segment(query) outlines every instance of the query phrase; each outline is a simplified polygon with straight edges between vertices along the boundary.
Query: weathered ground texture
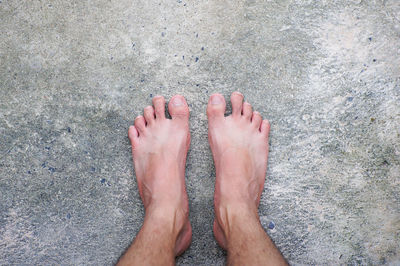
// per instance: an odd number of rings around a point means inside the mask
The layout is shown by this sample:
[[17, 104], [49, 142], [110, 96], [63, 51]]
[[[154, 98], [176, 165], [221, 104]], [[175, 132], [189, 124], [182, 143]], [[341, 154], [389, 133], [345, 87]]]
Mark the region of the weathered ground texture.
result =
[[225, 255], [212, 238], [214, 169], [207, 139], [206, 102], [212, 92], [222, 92], [227, 98], [233, 90], [239, 90], [272, 124], [269, 170], [260, 208], [261, 223], [291, 264], [400, 264], [400, 2], [396, 0], [376, 1], [302, 1], [298, 0], [174, 1], [100, 0], [96, 1], [0, 0], [0, 264], [75, 265], [109, 265], [114, 264], [139, 230], [144, 214], [136, 185], [127, 130], [155, 94], [162, 94], [168, 98], [177, 93], [183, 94], [190, 104], [192, 143], [188, 158], [186, 179], [190, 202], [190, 217], [194, 230], [193, 242], [189, 250], [177, 260], [177, 265], [224, 265]]

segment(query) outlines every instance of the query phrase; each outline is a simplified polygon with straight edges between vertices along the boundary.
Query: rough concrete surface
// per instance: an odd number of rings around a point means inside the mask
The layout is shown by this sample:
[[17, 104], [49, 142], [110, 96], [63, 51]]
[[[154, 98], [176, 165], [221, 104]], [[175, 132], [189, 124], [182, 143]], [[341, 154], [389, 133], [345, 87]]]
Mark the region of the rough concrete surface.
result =
[[190, 218], [194, 229], [192, 246], [177, 261], [177, 265], [224, 265], [225, 255], [212, 236], [214, 169], [207, 139], [206, 102], [212, 92], [222, 92], [227, 98], [233, 90], [240, 90], [259, 112], [271, 121], [270, 160], [259, 212], [263, 226], [291, 264], [339, 264], [400, 264], [400, 2], [396, 0], [355, 0], [321, 1], [301, 0], [174, 1], [100, 0], [94, 1], [0, 0], [0, 264], [73, 265], [112, 265], [128, 246], [140, 228], [144, 213], [137, 190], [127, 130], [155, 94], [163, 94], [168, 99], [175, 94], [183, 94], [190, 104], [192, 141], [187, 164], [186, 179], [190, 202]]

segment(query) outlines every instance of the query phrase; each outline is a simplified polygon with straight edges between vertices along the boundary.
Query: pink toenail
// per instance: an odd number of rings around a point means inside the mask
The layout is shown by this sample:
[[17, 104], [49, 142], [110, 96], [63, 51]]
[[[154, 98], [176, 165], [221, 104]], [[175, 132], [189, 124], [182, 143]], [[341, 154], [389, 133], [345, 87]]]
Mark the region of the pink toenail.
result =
[[211, 98], [211, 104], [215, 105], [222, 104], [222, 100], [220, 96], [218, 95], [213, 95]]
[[183, 102], [181, 98], [179, 97], [177, 97], [172, 100], [172, 104], [175, 106], [182, 106], [183, 104]]

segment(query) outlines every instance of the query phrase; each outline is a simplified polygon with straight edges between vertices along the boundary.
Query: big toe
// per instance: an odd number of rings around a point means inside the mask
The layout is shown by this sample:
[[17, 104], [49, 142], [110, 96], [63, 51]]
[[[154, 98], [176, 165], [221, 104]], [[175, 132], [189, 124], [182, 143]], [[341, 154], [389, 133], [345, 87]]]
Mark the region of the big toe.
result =
[[224, 98], [223, 95], [217, 93], [210, 96], [207, 108], [207, 115], [209, 119], [211, 119], [219, 117], [224, 117], [225, 110], [226, 106], [226, 103]]
[[184, 97], [180, 95], [176, 95], [172, 97], [168, 105], [168, 110], [173, 120], [174, 119], [182, 119], [187, 120], [189, 116], [189, 108], [187, 103]]

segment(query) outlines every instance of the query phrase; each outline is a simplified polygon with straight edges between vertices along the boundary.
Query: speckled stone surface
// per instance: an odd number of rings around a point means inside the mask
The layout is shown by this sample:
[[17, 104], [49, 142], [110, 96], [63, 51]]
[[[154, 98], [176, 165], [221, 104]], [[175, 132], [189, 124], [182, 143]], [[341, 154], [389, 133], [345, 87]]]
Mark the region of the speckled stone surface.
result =
[[190, 218], [194, 229], [192, 246], [177, 261], [177, 265], [224, 265], [225, 255], [212, 236], [214, 169], [207, 139], [206, 102], [212, 92], [222, 92], [227, 98], [233, 90], [240, 90], [257, 111], [272, 122], [270, 160], [260, 211], [261, 223], [291, 264], [400, 264], [400, 2], [396, 0], [374, 1], [349, 0], [333, 1], [267, 0], [225, 1], [154, 1], [100, 0], [96, 1], [0, 0], [0, 264], [72, 265], [112, 265], [128, 246], [140, 228], [144, 213], [137, 190], [127, 132], [134, 119], [156, 94], [166, 95], [183, 94], [190, 104], [192, 143], [188, 158], [186, 178], [190, 201]]

